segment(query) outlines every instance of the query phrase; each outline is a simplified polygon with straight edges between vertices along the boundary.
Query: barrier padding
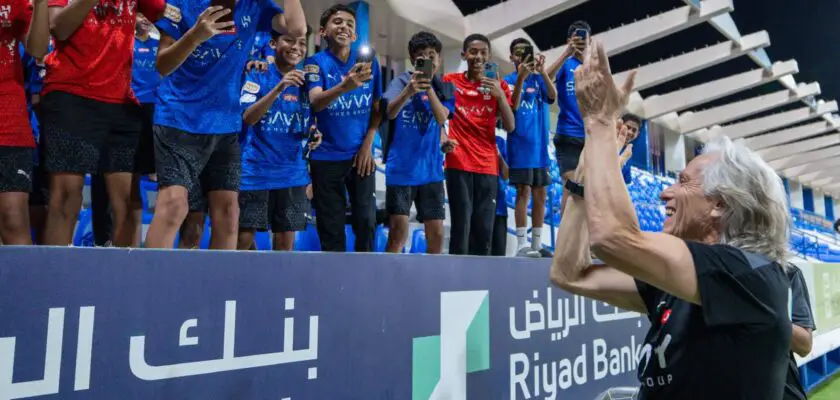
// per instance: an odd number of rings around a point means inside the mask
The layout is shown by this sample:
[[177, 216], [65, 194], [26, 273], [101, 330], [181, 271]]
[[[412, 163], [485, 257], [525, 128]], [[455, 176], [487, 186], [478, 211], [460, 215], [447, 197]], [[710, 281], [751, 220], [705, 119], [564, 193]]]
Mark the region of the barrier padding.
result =
[[446, 399], [506, 400], [530, 398], [590, 400], [608, 387], [636, 385], [635, 370], [648, 323], [644, 317], [554, 289], [548, 283], [548, 260], [412, 255], [176, 251], [27, 247], [0, 249], [0, 399], [33, 398], [146, 400], [150, 399], [409, 400]]

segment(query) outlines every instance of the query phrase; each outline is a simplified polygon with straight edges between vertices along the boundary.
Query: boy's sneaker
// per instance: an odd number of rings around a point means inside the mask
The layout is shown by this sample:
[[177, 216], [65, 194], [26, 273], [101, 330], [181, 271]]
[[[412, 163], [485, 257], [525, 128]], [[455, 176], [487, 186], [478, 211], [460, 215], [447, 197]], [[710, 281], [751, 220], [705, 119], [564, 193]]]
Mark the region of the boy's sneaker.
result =
[[541, 248], [538, 252], [542, 258], [553, 258], [553, 253], [549, 250], [546, 248]]
[[521, 247], [517, 252], [516, 257], [540, 258], [541, 256], [539, 252], [529, 247]]

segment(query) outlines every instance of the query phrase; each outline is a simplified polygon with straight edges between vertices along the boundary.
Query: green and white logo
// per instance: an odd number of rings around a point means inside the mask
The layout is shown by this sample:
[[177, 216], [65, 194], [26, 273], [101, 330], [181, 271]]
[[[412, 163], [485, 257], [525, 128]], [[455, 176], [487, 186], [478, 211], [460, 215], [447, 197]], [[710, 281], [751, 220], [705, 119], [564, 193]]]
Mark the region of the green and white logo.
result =
[[490, 369], [489, 291], [441, 292], [440, 327], [440, 335], [414, 338], [413, 343], [412, 385], [412, 400], [467, 400], [467, 374]]

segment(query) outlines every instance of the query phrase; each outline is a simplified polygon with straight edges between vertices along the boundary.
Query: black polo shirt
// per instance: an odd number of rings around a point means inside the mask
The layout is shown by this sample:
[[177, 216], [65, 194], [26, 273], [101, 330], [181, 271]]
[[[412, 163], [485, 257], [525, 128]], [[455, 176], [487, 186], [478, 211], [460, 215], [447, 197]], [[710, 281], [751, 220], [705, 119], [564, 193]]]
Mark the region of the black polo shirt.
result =
[[636, 281], [638, 290], [647, 308], [651, 326], [639, 356], [638, 377], [641, 383], [639, 400], [728, 400], [781, 400], [790, 356], [791, 328], [788, 297], [789, 291], [788, 278], [780, 265], [761, 256], [726, 245], [708, 245], [686, 241], [694, 261], [702, 306], [692, 304], [641, 281]]

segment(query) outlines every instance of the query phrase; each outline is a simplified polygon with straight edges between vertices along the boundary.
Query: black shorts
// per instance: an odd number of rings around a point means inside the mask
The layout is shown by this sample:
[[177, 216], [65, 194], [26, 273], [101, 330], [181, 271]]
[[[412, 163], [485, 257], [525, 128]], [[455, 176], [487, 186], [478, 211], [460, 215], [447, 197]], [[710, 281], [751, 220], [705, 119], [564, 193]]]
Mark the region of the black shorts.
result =
[[44, 96], [41, 102], [42, 113], [41, 128], [42, 151], [44, 152], [44, 169], [49, 172], [90, 173], [135, 172], [135, 163], [142, 125], [141, 109], [138, 105], [129, 103], [123, 104], [107, 103], [63, 92], [50, 92]]
[[559, 170], [561, 175], [569, 171], [573, 171], [577, 168], [580, 156], [584, 147], [585, 139], [581, 138], [572, 137], [560, 134], [556, 134], [554, 138], [554, 143]]
[[547, 168], [511, 168], [509, 171], [509, 181], [511, 185], [524, 185], [532, 187], [546, 187], [551, 183]]
[[386, 188], [386, 209], [389, 215], [410, 215], [412, 203], [415, 204], [417, 211], [417, 220], [420, 222], [445, 219], [445, 213], [444, 198], [445, 194], [443, 181], [416, 186], [406, 186], [388, 185]]
[[310, 202], [306, 195], [306, 186], [258, 191], [242, 191], [239, 196], [240, 214], [240, 229], [253, 229], [264, 231], [270, 228], [273, 233], [302, 231], [306, 230], [306, 226], [311, 212]]
[[206, 211], [206, 193], [212, 191], [239, 191], [241, 167], [241, 152], [237, 133], [223, 134], [198, 134], [188, 133], [168, 126], [154, 125], [154, 142], [155, 164], [160, 187], [177, 186], [185, 187], [189, 193], [190, 211]]
[[32, 189], [32, 183], [34, 160], [34, 148], [24, 147], [12, 147], [0, 146], [0, 193], [17, 192], [30, 193]]
[[150, 103], [141, 104], [142, 128], [140, 134], [138, 148], [135, 158], [135, 172], [142, 174], [151, 174], [155, 172], [155, 162], [154, 133], [153, 129], [154, 125], [154, 120], [155, 104]]

